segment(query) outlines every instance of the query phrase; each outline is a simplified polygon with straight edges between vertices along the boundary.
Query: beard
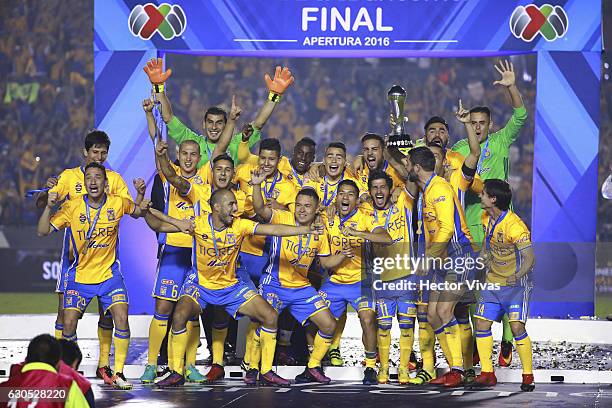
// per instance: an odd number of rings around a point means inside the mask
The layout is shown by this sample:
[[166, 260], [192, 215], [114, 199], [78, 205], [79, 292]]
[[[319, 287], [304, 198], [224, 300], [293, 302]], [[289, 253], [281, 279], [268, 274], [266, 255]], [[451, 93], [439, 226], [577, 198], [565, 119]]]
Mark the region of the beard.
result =
[[414, 170], [410, 170], [408, 173], [408, 180], [411, 182], [416, 183], [418, 181], [418, 177]]

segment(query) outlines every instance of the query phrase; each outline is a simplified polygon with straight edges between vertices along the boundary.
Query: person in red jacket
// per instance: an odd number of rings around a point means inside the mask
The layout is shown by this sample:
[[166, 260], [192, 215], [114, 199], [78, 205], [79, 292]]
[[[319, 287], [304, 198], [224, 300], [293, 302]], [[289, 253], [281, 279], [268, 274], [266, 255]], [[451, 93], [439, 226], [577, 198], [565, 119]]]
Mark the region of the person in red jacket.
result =
[[[8, 380], [0, 384], [0, 394], [8, 395], [7, 402], [0, 403], [0, 407], [15, 407], [19, 408], [31, 406], [32, 402], [36, 402], [36, 408], [60, 408], [64, 407], [75, 408], [85, 408], [89, 405], [77, 383], [72, 377], [58, 372], [61, 353], [60, 343], [53, 337], [47, 334], [36, 336], [30, 343], [25, 363], [21, 365], [16, 365], [11, 368], [11, 375]], [[27, 395], [26, 390], [30, 390], [33, 397]]]
[[77, 371], [82, 361], [82, 354], [77, 343], [62, 339], [59, 340], [61, 348], [61, 359], [59, 362], [59, 373], [67, 375], [75, 381], [91, 408], [95, 408], [94, 394], [89, 380]]

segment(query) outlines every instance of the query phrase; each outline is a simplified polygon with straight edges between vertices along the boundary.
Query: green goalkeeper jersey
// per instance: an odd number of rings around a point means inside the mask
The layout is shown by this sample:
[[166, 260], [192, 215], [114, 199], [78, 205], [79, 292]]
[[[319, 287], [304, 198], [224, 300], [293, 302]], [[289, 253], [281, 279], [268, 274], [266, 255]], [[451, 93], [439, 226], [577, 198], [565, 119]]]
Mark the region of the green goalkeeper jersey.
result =
[[[481, 155], [478, 162], [477, 171], [483, 181], [489, 179], [501, 179], [507, 181], [509, 174], [509, 149], [511, 145], [518, 137], [519, 133], [527, 118], [527, 112], [525, 107], [521, 106], [513, 109], [513, 113], [509, 121], [503, 128], [496, 132], [489, 134], [487, 138], [481, 145]], [[484, 233], [482, 229], [481, 220], [482, 209], [480, 205], [480, 198], [474, 193], [469, 192], [466, 194], [465, 211], [467, 222], [475, 242], [481, 243], [483, 241]], [[467, 139], [462, 139], [453, 146], [451, 150], [461, 153], [465, 158], [469, 153], [469, 147]]]

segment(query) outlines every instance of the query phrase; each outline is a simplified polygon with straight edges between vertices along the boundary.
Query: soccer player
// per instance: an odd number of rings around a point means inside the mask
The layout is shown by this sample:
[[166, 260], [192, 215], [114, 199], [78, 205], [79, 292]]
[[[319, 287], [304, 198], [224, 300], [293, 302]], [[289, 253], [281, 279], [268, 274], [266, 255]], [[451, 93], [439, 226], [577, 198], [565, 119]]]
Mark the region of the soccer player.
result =
[[143, 213], [130, 199], [105, 193], [108, 183], [105, 167], [93, 161], [84, 168], [86, 194], [66, 201], [58, 211], [51, 217], [51, 208], [57, 203], [59, 194], [55, 192], [48, 193], [48, 202], [39, 220], [37, 231], [41, 237], [64, 228], [70, 229], [74, 261], [67, 272], [64, 302], [64, 319], [63, 338], [70, 341], [77, 341], [76, 331], [78, 319], [82, 316], [92, 298], [98, 297], [104, 315], [110, 312], [115, 326], [115, 373], [112, 378], [112, 386], [122, 389], [130, 389], [131, 385], [122, 373], [128, 349], [130, 333], [128, 323], [128, 296], [121, 272], [117, 256], [118, 226], [120, 220], [126, 213], [138, 219]]
[[[346, 259], [338, 266], [332, 269], [331, 275], [323, 284], [320, 289], [321, 296], [326, 300], [334, 317], [338, 319], [345, 313], [348, 303], [358, 312], [363, 331], [362, 340], [365, 348], [366, 364], [363, 382], [366, 386], [377, 384], [377, 374], [375, 370], [376, 360], [376, 342], [377, 338], [376, 319], [376, 313], [371, 294], [371, 283], [369, 278], [362, 276], [364, 265], [362, 246], [366, 240], [374, 243], [387, 244], [392, 243], [392, 238], [384, 228], [384, 220], [379, 220], [377, 224], [365, 212], [358, 210], [359, 188], [353, 180], [342, 180], [339, 184], [336, 198], [337, 214], [330, 219], [324, 212], [324, 221], [330, 237], [332, 253], [337, 254], [351, 247], [355, 254], [351, 259]], [[342, 333], [337, 326], [334, 337], [337, 342]]]
[[[198, 142], [202, 155], [197, 167], [201, 167], [211, 159], [213, 150], [222, 133], [227, 121], [227, 116], [225, 111], [217, 107], [211, 107], [204, 114], [203, 128], [206, 135], [198, 135], [181, 122], [173, 113], [170, 102], [165, 92], [165, 83], [172, 73], [171, 68], [164, 72], [162, 59], [151, 59], [143, 69], [147, 74], [153, 87], [152, 91], [156, 99], [160, 102], [163, 120], [167, 123], [168, 136], [179, 144], [185, 140], [194, 140]], [[260, 132], [263, 127], [273, 112], [276, 106], [289, 86], [294, 82], [294, 78], [288, 68], [277, 66], [273, 79], [266, 73], [264, 77], [269, 92], [268, 97], [251, 126], [253, 130], [252, 135], [247, 136], [240, 134], [235, 135], [231, 140], [228, 147], [229, 154], [235, 163], [239, 163], [238, 152], [241, 141], [248, 141], [250, 149], [259, 141], [261, 136]]]
[[[41, 193], [37, 199], [37, 207], [44, 208], [48, 199], [48, 193], [56, 193], [58, 203], [66, 199], [78, 198], [86, 194], [84, 175], [84, 165], [62, 171], [53, 187], [47, 192]], [[63, 329], [63, 316], [64, 294], [66, 283], [66, 275], [74, 260], [73, 256], [71, 229], [65, 229], [60, 263], [61, 269], [56, 288], [58, 295], [58, 312], [55, 324], [55, 338], [61, 338]], [[105, 316], [99, 303], [100, 318], [98, 324], [98, 336], [100, 349], [98, 367], [96, 377], [103, 379], [109, 385], [113, 375], [109, 365], [109, 357], [113, 333], [113, 320], [109, 316]], [[83, 151], [85, 166], [91, 163], [97, 163], [103, 165], [107, 158], [111, 142], [107, 134], [99, 130], [92, 130], [85, 137]], [[131, 200], [131, 197], [126, 184], [119, 174], [107, 168], [106, 175], [108, 180], [105, 188], [107, 193]], [[138, 183], [136, 205], [144, 198], [144, 183]]]
[[[328, 351], [336, 326], [336, 322], [324, 301], [308, 281], [308, 272], [315, 258], [319, 258], [321, 266], [325, 268], [334, 268], [347, 258], [353, 256], [352, 248], [347, 248], [340, 253], [331, 256], [328, 235], [318, 236], [310, 234], [306, 236], [279, 238], [273, 237], [270, 244], [271, 251], [260, 289], [263, 297], [272, 305], [279, 314], [287, 307], [296, 320], [303, 325], [313, 323], [319, 329], [314, 338], [314, 348], [310, 356], [307, 367], [304, 372], [296, 377], [296, 381], [304, 383], [313, 381], [327, 384], [331, 381], [324, 373], [321, 366], [321, 361]], [[252, 176], [254, 208], [259, 218], [274, 223], [302, 225], [314, 225], [320, 199], [313, 189], [307, 187], [299, 191], [296, 200], [296, 207], [294, 213], [281, 210], [274, 210], [264, 204], [260, 185], [263, 178], [261, 171], [254, 171]], [[259, 354], [256, 339], [255, 348], [251, 352], [250, 368], [245, 377], [246, 384], [254, 384], [257, 378]]]
[[474, 385], [492, 386], [497, 383], [491, 359], [493, 343], [491, 328], [493, 321], [499, 322], [503, 314], [509, 315], [510, 324], [523, 370], [521, 391], [533, 391], [535, 387], [532, 369], [532, 344], [525, 328], [528, 313], [529, 301], [532, 289], [531, 272], [535, 262], [535, 258], [529, 231], [523, 221], [510, 209], [511, 191], [508, 182], [496, 179], [487, 179], [484, 184], [484, 190], [481, 195], [481, 203], [483, 209], [482, 224], [485, 234], [485, 245], [483, 257], [488, 260], [488, 271], [486, 277], [487, 288], [481, 290], [476, 313], [476, 340], [483, 372], [475, 380]]
[[[374, 285], [378, 326], [378, 349], [380, 361], [380, 366], [378, 374], [378, 384], [386, 384], [389, 380], [389, 360], [392, 320], [396, 315], [400, 329], [400, 363], [398, 369], [399, 384], [407, 384], [409, 379], [409, 362], [414, 340], [414, 320], [416, 316], [416, 307], [409, 293], [403, 290], [387, 290], [390, 284], [394, 287], [399, 283], [404, 282], [411, 272], [411, 268], [391, 268], [379, 274]], [[391, 193], [393, 186], [393, 182], [390, 176], [382, 170], [374, 170], [369, 174], [368, 183], [369, 191], [372, 198], [373, 210], [367, 211], [375, 223], [384, 222], [384, 228], [389, 234], [393, 240], [393, 245], [384, 247], [376, 247], [374, 256], [379, 259], [394, 258], [398, 255], [411, 257], [413, 198], [403, 189], [395, 204], [391, 199]]]
[[304, 185], [305, 181], [304, 178], [315, 159], [316, 148], [316, 144], [310, 137], [304, 137], [298, 141], [294, 148], [291, 160], [289, 161], [283, 156], [279, 165], [279, 169], [282, 173], [286, 174], [288, 179], [292, 181], [296, 184], [296, 188], [301, 189]]
[[394, 188], [398, 187], [403, 188], [404, 184], [404, 181], [401, 176], [385, 159], [385, 142], [381, 136], [373, 133], [367, 133], [361, 138], [362, 148], [362, 154], [366, 164], [361, 171], [358, 172], [358, 177], [360, 184], [360, 190], [365, 191], [369, 191], [368, 185], [369, 181], [368, 178], [371, 171], [380, 170], [388, 174], [392, 178]]
[[[493, 84], [506, 87], [511, 99], [513, 110], [512, 116], [503, 128], [494, 133], [488, 133], [493, 125], [490, 109], [482, 106], [471, 108], [470, 113], [470, 118], [481, 146], [481, 153], [477, 167], [477, 174], [484, 180], [493, 178], [507, 181], [509, 173], [509, 148], [517, 140], [520, 131], [527, 119], [527, 112], [516, 84], [515, 74], [513, 64], [507, 61], [501, 61], [494, 67], [502, 77]], [[476, 243], [482, 243], [484, 238], [481, 226], [481, 219], [483, 211], [480, 205], [479, 195], [470, 193], [466, 197], [466, 216], [469, 228]], [[503, 317], [503, 338], [500, 346], [499, 361], [500, 366], [509, 366], [512, 359], [512, 333], [508, 321], [508, 316]], [[459, 140], [451, 149], [466, 156], [469, 149], [467, 139]]]
[[[254, 235], [269, 236], [281, 236], [304, 235], [311, 233], [321, 235], [324, 230], [315, 226], [296, 226], [273, 224], [259, 224], [251, 220], [234, 217], [237, 207], [236, 197], [229, 189], [214, 190], [210, 200], [211, 213], [196, 211], [193, 254], [196, 270], [182, 288], [172, 324], [174, 363], [173, 371], [171, 375], [157, 384], [162, 387], [180, 385], [184, 383], [183, 370], [183, 358], [187, 341], [186, 332], [186, 321], [208, 304], [222, 306], [233, 317], [245, 315], [262, 323], [260, 335], [262, 353], [260, 381], [265, 384], [281, 386], [287, 386], [291, 383], [272, 372], [272, 364], [276, 340], [277, 312], [254, 290], [236, 277], [236, 263], [242, 242], [246, 236]], [[161, 214], [163, 222], [159, 227], [160, 232], [177, 232], [179, 220]]]
[[[465, 290], [464, 282], [471, 278], [471, 270], [467, 268], [459, 269], [459, 258], [462, 265], [466, 265], [465, 258], [472, 256], [471, 236], [465, 222], [464, 212], [452, 186], [445, 180], [434, 173], [436, 158], [428, 147], [418, 147], [409, 151], [408, 165], [410, 181], [416, 182], [421, 192], [417, 205], [418, 219], [417, 231], [418, 243], [417, 255], [427, 264], [416, 271], [419, 276], [427, 273], [432, 261], [434, 262], [433, 275], [434, 283], [443, 285], [450, 282], [462, 285], [458, 287], [440, 290], [430, 291], [427, 309], [427, 320], [433, 329], [451, 366], [451, 371], [441, 377], [429, 382], [435, 384], [442, 384], [448, 387], [456, 387], [463, 382], [463, 363], [461, 341], [458, 324], [454, 315], [454, 307]], [[446, 268], [446, 259], [452, 259], [452, 264]], [[432, 378], [436, 373], [430, 372]]]

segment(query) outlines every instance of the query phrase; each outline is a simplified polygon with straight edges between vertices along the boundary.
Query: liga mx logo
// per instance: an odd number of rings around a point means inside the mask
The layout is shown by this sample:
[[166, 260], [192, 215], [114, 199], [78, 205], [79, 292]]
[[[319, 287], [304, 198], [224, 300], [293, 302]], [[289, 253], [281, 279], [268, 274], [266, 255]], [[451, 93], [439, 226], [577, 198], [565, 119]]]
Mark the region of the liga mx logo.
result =
[[517, 6], [510, 19], [510, 30], [514, 36], [527, 42], [531, 42], [539, 33], [543, 36], [546, 41], [553, 41], [564, 36], [568, 29], [568, 18], [564, 9], [560, 6], [554, 6], [547, 4], [538, 7], [535, 5], [531, 4], [526, 6]]
[[158, 6], [149, 3], [143, 6], [139, 5], [134, 7], [129, 16], [128, 22], [130, 31], [134, 36], [146, 40], [150, 39], [157, 31], [165, 40], [170, 40], [181, 35], [184, 31], [186, 27], [186, 17], [182, 8], [178, 5], [171, 5], [164, 2]]

